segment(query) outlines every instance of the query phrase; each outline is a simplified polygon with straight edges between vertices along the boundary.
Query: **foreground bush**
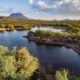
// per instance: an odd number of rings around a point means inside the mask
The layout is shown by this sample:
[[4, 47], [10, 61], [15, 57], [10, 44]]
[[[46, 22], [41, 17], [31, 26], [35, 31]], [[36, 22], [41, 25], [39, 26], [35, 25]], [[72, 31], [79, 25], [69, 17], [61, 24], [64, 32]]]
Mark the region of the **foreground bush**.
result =
[[67, 71], [69, 70], [63, 69], [59, 71], [56, 71], [55, 79], [58, 80], [69, 80], [68, 75], [69, 72]]
[[[29, 54], [28, 50], [25, 49], [27, 48], [23, 48], [17, 51], [16, 50], [14, 51], [9, 51], [8, 49], [8, 53], [4, 52], [7, 51], [6, 47], [4, 47], [0, 46], [1, 47], [3, 48], [0, 48], [0, 80], [30, 80], [30, 78], [33, 74], [35, 71], [36, 70], [37, 70], [39, 66], [38, 67], [39, 63], [38, 65], [38, 60], [36, 58]], [[14, 54], [9, 54], [13, 52], [14, 52]]]
[[[2, 46], [0, 46], [0, 80], [31, 80], [31, 78], [36, 70], [39, 68], [39, 64], [37, 59], [31, 55], [29, 54], [28, 50], [25, 49], [27, 48], [23, 48], [19, 50], [15, 50], [17, 49], [15, 48], [11, 51], [7, 49], [9, 48]], [[43, 74], [39, 72], [40, 73], [36, 75], [38, 76], [34, 75], [38, 78], [36, 79], [33, 80], [39, 80], [37, 79], [42, 80], [44, 80], [44, 76], [45, 78], [45, 80], [52, 80], [52, 79], [55, 80], [80, 80], [80, 77], [76, 77], [75, 75], [71, 75], [69, 71], [65, 69], [62, 69], [55, 72], [57, 73], [55, 75], [51, 74], [47, 75], [47, 73], [44, 74], [43, 72]]]
[[70, 74], [72, 73], [68, 71], [70, 70], [65, 69], [61, 69], [61, 70], [56, 71], [55, 78], [55, 80], [80, 80], [80, 77], [78, 76], [74, 76], [76, 75]]

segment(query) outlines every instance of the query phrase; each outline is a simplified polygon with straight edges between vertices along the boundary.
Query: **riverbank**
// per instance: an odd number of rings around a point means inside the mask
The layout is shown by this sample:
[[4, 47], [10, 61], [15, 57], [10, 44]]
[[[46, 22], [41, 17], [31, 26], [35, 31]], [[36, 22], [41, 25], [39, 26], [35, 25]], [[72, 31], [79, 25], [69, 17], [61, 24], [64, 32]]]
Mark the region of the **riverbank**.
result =
[[66, 42], [63, 40], [56, 38], [58, 39], [49, 39], [45, 38], [41, 39], [43, 38], [34, 37], [30, 37], [24, 36], [26, 38], [30, 41], [33, 41], [40, 44], [50, 45], [59, 46], [64, 46], [68, 48], [71, 48], [80, 55], [80, 46], [77, 44], [73, 42]]

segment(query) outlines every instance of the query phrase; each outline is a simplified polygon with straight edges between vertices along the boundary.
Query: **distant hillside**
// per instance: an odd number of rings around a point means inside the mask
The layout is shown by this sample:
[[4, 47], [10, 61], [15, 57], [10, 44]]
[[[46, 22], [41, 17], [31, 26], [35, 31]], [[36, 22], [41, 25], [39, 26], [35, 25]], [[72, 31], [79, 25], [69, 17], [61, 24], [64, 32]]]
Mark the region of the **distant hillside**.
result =
[[21, 13], [12, 13], [9, 17], [15, 19], [24, 20], [28, 20], [30, 19], [26, 17]]

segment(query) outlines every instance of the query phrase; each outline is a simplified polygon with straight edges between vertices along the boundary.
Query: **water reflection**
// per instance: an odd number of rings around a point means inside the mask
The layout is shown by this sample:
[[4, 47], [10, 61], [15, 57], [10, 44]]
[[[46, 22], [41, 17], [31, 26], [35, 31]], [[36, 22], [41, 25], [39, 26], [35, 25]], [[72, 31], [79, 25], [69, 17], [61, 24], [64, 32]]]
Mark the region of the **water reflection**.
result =
[[56, 28], [58, 29], [51, 27], [38, 27], [40, 28], [36, 27], [31, 29], [33, 30], [31, 31], [35, 32], [37, 30], [46, 30], [44, 31], [48, 30], [54, 32], [61, 32], [59, 33], [66, 31], [63, 29]]
[[39, 60], [42, 66], [43, 65], [44, 67], [48, 67], [53, 65], [54, 68], [57, 68], [64, 67], [74, 71], [74, 72], [79, 73], [80, 73], [80, 57], [76, 52], [71, 49], [65, 47], [61, 47], [49, 46], [36, 44], [36, 43], [31, 41], [31, 42], [27, 40], [28, 39], [21, 37], [27, 34], [27, 32], [25, 31], [15, 31], [13, 32], [8, 32], [0, 33], [0, 45], [4, 45], [9, 47], [10, 49], [15, 46], [17, 46], [19, 48], [24, 47], [28, 48], [28, 49], [31, 53], [32, 55], [37, 57]]

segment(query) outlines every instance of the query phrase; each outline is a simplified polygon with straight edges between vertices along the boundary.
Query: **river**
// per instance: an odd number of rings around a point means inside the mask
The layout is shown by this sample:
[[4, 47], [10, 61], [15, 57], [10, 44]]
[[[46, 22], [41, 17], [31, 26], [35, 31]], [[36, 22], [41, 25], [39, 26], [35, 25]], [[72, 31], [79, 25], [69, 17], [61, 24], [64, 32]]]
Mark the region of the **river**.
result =
[[0, 45], [3, 45], [8, 46], [9, 49], [13, 49], [11, 48], [15, 46], [19, 48], [18, 49], [22, 47], [26, 47], [30, 52], [31, 54], [39, 59], [40, 64], [44, 67], [48, 69], [50, 68], [54, 70], [56, 69], [63, 68], [67, 68], [72, 71], [76, 74], [80, 74], [80, 56], [73, 50], [69, 48], [67, 48], [63, 46], [64, 47], [53, 46], [49, 46], [37, 44], [35, 42], [29, 41], [25, 38], [23, 36], [27, 35], [27, 31], [19, 31], [7, 32], [5, 31], [4, 33], [0, 33]]

